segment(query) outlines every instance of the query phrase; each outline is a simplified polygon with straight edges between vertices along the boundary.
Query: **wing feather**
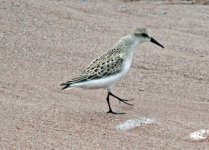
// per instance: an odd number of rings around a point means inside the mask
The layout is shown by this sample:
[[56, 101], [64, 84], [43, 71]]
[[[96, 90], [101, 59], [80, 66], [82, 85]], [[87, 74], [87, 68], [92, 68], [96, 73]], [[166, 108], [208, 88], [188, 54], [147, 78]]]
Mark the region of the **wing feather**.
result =
[[92, 62], [87, 68], [88, 69], [83, 70], [80, 76], [73, 79], [63, 84], [69, 85], [75, 83], [77, 83], [85, 81], [93, 80], [97, 79], [101, 79], [101, 78], [117, 74], [118, 73], [122, 70], [124, 60], [123, 55], [122, 57], [120, 53], [118, 53], [119, 49], [112, 49], [106, 53]]

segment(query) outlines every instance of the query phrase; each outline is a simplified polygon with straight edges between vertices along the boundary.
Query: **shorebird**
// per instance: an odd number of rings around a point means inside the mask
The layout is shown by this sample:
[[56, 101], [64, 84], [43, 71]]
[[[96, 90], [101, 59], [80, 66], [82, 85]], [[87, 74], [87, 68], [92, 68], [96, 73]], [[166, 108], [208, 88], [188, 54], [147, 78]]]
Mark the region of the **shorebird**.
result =
[[139, 44], [146, 42], [150, 42], [154, 43], [163, 48], [165, 47], [162, 45], [153, 38], [149, 29], [143, 27], [139, 27], [134, 30], [134, 32], [133, 32], [128, 35], [123, 37], [111, 48], [105, 53], [101, 56], [96, 59], [84, 70], [82, 72], [79, 76], [71, 80], [61, 84], [61, 86], [65, 86], [61, 90], [74, 88], [95, 89], [103, 88], [107, 89], [107, 95], [106, 99], [108, 104], [109, 110], [107, 113], [118, 114], [125, 114], [123, 113], [117, 113], [113, 111], [110, 105], [109, 97], [112, 96], [122, 102], [128, 105], [133, 105], [127, 102], [130, 101], [125, 99], [120, 98], [112, 93], [112, 89], [129, 71], [131, 67], [134, 51]]

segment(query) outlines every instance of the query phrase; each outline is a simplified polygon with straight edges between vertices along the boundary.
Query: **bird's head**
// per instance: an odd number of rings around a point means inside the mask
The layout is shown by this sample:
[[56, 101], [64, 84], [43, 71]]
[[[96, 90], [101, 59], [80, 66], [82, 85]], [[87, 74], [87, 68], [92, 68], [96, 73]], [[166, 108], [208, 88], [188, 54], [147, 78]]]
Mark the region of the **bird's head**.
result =
[[134, 30], [133, 35], [137, 38], [142, 42], [151, 42], [163, 48], [165, 47], [162, 45], [152, 37], [151, 31], [149, 29], [142, 27], [138, 27], [140, 28], [137, 28]]

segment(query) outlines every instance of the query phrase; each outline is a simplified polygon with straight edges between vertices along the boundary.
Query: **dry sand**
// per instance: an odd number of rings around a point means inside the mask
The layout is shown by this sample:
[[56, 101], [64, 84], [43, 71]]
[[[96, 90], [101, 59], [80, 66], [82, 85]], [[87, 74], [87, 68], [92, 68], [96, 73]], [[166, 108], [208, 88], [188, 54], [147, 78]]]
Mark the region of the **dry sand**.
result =
[[[187, 140], [187, 136], [194, 131], [209, 128], [209, 5], [204, 5], [170, 4], [164, 1], [148, 1], [126, 2], [119, 0], [89, 0], [81, 4], [79, 0], [0, 0], [0, 83], [0, 150], [19, 150], [35, 149], [39, 150], [96, 149], [184, 149], [192, 150], [209, 149], [209, 141], [195, 142]], [[155, 38], [164, 45], [165, 50], [151, 43], [146, 43], [137, 48], [131, 71], [128, 75], [113, 91], [118, 96], [133, 99], [134, 106], [132, 107], [121, 104], [115, 99], [110, 99], [113, 110], [127, 113], [123, 115], [117, 115], [105, 114], [108, 109], [105, 90], [88, 90], [74, 89], [61, 92], [59, 84], [75, 77], [96, 57], [102, 54], [109, 48], [121, 37], [139, 26], [145, 26], [151, 29]], [[156, 125], [142, 126], [127, 132], [121, 132], [114, 129], [117, 125], [129, 119], [143, 117], [156, 119]]]

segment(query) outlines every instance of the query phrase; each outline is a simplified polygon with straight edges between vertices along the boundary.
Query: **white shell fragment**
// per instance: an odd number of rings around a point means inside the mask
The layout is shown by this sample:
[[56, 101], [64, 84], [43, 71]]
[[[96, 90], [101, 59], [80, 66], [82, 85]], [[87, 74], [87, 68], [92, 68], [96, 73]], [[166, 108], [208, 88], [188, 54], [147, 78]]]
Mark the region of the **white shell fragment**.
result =
[[209, 130], [202, 129], [197, 131], [196, 131], [190, 134], [190, 139], [193, 141], [202, 141], [208, 138], [209, 138]]
[[132, 119], [128, 120], [124, 123], [121, 124], [117, 126], [116, 127], [117, 130], [121, 130], [123, 131], [130, 130], [142, 125], [147, 125], [152, 124], [156, 121], [152, 119], [142, 118], [138, 118], [140, 119]]

